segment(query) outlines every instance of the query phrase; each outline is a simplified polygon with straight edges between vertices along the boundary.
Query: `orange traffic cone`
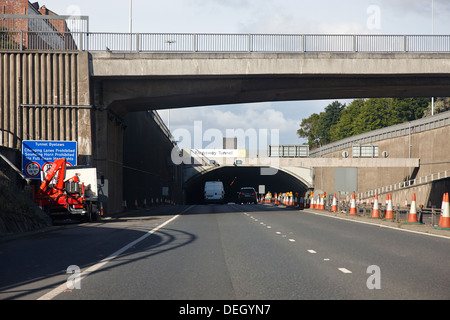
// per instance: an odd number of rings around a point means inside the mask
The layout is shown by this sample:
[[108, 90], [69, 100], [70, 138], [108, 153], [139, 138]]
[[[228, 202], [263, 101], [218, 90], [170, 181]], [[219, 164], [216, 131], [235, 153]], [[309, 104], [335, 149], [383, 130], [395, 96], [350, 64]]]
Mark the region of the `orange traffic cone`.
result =
[[439, 223], [439, 225], [435, 228], [440, 229], [446, 229], [450, 230], [450, 212], [449, 197], [449, 193], [444, 193], [443, 198], [442, 211]]
[[376, 193], [373, 207], [372, 215], [371, 218], [380, 218], [379, 211], [378, 199], [378, 195]]
[[318, 209], [325, 210], [325, 201], [324, 197], [326, 196], [322, 195], [320, 197], [320, 208]]
[[355, 193], [353, 193], [352, 196], [351, 202], [350, 213], [348, 214], [352, 215], [356, 215], [357, 214], [356, 211], [356, 202]]
[[104, 211], [102, 202], [100, 202], [100, 209], [99, 207], [100, 212], [100, 216], [103, 216], [104, 215]]
[[418, 220], [417, 213], [416, 200], [416, 196], [414, 192], [413, 196], [410, 209], [410, 213], [408, 219], [408, 223], [411, 224], [420, 224]]
[[332, 205], [331, 210], [332, 212], [336, 212], [337, 210], [336, 195], [335, 193], [334, 193]]
[[385, 216], [385, 219], [393, 220], [394, 219], [392, 203], [392, 196], [393, 195], [389, 194], [387, 196], [387, 204]]

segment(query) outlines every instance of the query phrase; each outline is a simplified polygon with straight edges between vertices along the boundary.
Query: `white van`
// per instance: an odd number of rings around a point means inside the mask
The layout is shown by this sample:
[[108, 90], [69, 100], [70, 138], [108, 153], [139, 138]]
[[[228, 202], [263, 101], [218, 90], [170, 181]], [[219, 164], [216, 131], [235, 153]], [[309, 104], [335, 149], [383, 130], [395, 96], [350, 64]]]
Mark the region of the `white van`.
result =
[[207, 181], [206, 183], [205, 181], [204, 192], [204, 199], [205, 203], [224, 203], [224, 197], [225, 195], [223, 183], [220, 181]]

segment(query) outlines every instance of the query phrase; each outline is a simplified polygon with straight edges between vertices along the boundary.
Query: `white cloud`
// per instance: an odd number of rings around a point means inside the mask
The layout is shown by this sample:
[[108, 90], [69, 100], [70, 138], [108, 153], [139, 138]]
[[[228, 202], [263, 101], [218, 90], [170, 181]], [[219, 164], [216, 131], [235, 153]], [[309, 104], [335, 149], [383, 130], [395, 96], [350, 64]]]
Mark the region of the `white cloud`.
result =
[[[275, 109], [270, 102], [266, 103], [245, 104], [232, 106], [217, 106], [199, 107], [184, 109], [174, 109], [170, 111], [170, 128], [172, 132], [179, 133], [189, 132], [190, 138], [191, 146], [185, 145], [183, 147], [188, 148], [193, 146], [199, 137], [194, 137], [200, 130], [202, 133], [203, 146], [210, 144], [210, 140], [205, 138], [205, 135], [214, 134], [218, 132], [224, 137], [229, 133], [234, 133], [245, 132], [251, 134], [256, 134], [259, 138], [264, 139], [267, 132], [270, 137], [271, 130], [275, 130], [279, 135], [281, 144], [287, 136], [298, 145], [300, 142], [296, 135], [300, 120], [287, 118], [284, 113]], [[159, 111], [161, 117], [168, 123], [169, 113], [167, 110]], [[271, 138], [269, 137], [267, 142], [270, 143]]]

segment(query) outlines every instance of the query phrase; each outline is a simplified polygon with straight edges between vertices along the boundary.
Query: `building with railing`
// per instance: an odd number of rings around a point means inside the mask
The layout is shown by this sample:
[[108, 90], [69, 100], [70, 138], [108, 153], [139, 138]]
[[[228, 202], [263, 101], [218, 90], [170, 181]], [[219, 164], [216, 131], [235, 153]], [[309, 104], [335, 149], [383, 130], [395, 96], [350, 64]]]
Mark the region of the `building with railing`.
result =
[[44, 6], [40, 7], [38, 2], [32, 3], [26, 0], [18, 0], [12, 1], [0, 0], [0, 48], [8, 50], [55, 50], [59, 51], [66, 50], [78, 50], [77, 46], [68, 23], [80, 19], [77, 17], [60, 16], [55, 13]]

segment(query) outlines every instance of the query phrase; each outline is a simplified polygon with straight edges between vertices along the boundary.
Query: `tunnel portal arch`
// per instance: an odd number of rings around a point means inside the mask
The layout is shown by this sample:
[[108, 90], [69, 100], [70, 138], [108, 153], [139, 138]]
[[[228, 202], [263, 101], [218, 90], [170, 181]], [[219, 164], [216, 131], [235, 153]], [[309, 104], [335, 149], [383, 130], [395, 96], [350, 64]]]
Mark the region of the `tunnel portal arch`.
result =
[[302, 181], [298, 178], [280, 169], [273, 175], [261, 175], [261, 167], [228, 167], [219, 167], [194, 176], [184, 183], [185, 200], [186, 204], [203, 204], [203, 190], [205, 181], [216, 181], [220, 180], [224, 183], [225, 193], [225, 202], [237, 202], [237, 192], [243, 187], [254, 187], [257, 192], [259, 185], [265, 185], [265, 191], [275, 193], [286, 192], [290, 191], [302, 194], [310, 188]]

